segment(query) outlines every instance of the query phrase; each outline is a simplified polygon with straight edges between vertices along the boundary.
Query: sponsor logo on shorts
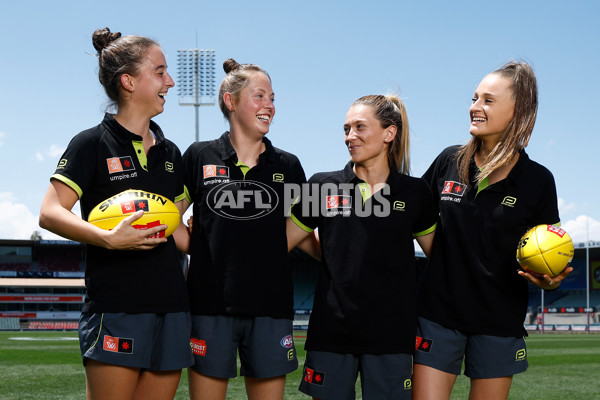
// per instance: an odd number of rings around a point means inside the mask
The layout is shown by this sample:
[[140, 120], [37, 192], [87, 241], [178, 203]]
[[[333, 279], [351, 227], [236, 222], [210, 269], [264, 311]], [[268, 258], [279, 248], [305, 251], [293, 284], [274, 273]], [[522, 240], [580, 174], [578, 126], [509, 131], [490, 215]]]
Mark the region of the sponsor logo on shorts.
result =
[[526, 360], [526, 349], [524, 348], [522, 349], [517, 350], [515, 358], [516, 361], [522, 361]]
[[412, 388], [412, 381], [409, 377], [409, 379], [404, 380], [403, 385], [404, 390], [411, 390]]
[[452, 194], [457, 196], [462, 197], [466, 189], [466, 185], [455, 181], [445, 181], [443, 190], [442, 190], [441, 194]]
[[133, 354], [133, 346], [134, 340], [131, 338], [122, 338], [105, 335], [103, 343], [103, 350], [118, 353]]
[[415, 348], [416, 350], [428, 353], [431, 351], [432, 344], [432, 340], [424, 338], [417, 336], [416, 339], [416, 344]]
[[191, 348], [193, 353], [196, 355], [201, 356], [206, 356], [206, 349], [207, 347], [205, 341], [203, 340], [191, 338], [190, 343]]
[[517, 200], [517, 198], [511, 196], [507, 196], [502, 200], [501, 204], [505, 206], [512, 207], [516, 204]]
[[325, 376], [324, 372], [317, 371], [307, 367], [305, 367], [304, 371], [304, 375], [303, 380], [311, 384], [322, 386], [324, 385]]
[[292, 348], [288, 350], [287, 355], [287, 360], [289, 361], [293, 361], [295, 358], [295, 350], [296, 349]]
[[204, 165], [203, 168], [203, 175], [204, 179], [211, 178], [229, 178], [229, 167], [225, 166], [215, 165]]
[[125, 171], [131, 171], [135, 170], [135, 166], [132, 160], [131, 156], [125, 156], [123, 157], [117, 157], [109, 158], [105, 161], [107, 161], [108, 170], [109, 174], [117, 173]]
[[294, 343], [293, 344], [293, 339], [292, 335], [288, 335], [284, 337], [283, 337], [280, 342], [283, 348], [288, 348], [288, 349], [292, 347]]

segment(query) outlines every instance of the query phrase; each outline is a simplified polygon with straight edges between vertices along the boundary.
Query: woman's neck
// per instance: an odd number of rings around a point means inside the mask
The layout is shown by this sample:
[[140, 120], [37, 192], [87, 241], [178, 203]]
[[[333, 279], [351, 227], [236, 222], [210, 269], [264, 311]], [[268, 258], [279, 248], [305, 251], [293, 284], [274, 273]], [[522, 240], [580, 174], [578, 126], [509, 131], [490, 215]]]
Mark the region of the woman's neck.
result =
[[237, 131], [231, 130], [229, 134], [230, 141], [236, 152], [239, 162], [240, 162], [251, 168], [255, 166], [258, 162], [259, 155], [265, 151], [266, 147], [261, 137], [251, 137]]
[[142, 137], [142, 142], [145, 153], [148, 154], [149, 149], [155, 144], [155, 138], [149, 127], [150, 123], [150, 119], [146, 117], [141, 117], [127, 108], [120, 108], [114, 117], [116, 121], [126, 129], [131, 132]]
[[354, 164], [353, 169], [354, 173], [361, 179], [367, 183], [370, 186], [372, 194], [373, 193], [381, 189], [387, 182], [390, 173], [390, 169], [388, 163], [377, 162], [370, 165]]
[[121, 125], [131, 132], [135, 134], [140, 136], [145, 139], [147, 135], [148, 136], [153, 137], [149, 129], [150, 119], [146, 117], [141, 117], [127, 108], [120, 108], [117, 113], [114, 117], [117, 121]]

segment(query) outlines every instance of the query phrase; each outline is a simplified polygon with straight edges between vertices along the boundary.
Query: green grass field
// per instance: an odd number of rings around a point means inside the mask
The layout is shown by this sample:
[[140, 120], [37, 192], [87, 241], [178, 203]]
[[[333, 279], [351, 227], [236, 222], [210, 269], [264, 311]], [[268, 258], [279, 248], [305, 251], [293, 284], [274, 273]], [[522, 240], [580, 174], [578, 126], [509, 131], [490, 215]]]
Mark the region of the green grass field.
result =
[[[76, 332], [0, 332], [0, 400], [31, 399], [85, 399], [85, 383], [84, 370], [81, 364]], [[515, 376], [509, 399], [518, 400], [579, 400], [600, 400], [600, 334], [533, 334], [528, 340], [529, 369], [526, 373]], [[301, 368], [287, 378], [285, 399], [308, 399], [296, 389], [301, 376]], [[245, 399], [245, 393], [242, 378], [230, 380], [227, 399]], [[459, 376], [451, 399], [466, 399], [468, 391], [468, 378]], [[188, 399], [187, 376], [185, 370], [175, 399]], [[304, 362], [304, 338], [298, 337], [296, 341], [300, 365]]]

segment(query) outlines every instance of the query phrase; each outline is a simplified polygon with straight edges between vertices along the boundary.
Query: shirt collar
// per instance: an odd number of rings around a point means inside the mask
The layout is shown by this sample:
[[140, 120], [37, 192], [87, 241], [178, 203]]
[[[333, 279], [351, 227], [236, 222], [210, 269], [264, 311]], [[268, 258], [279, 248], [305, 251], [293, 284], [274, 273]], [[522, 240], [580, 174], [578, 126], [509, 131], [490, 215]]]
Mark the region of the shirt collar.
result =
[[[509, 182], [512, 184], [518, 184], [522, 179], [526, 179], [527, 174], [526, 173], [527, 166], [530, 160], [528, 155], [523, 148], [519, 152], [519, 158], [517, 162], [511, 170], [508, 175], [504, 182]], [[470, 166], [471, 170], [469, 176], [472, 181], [478, 170], [473, 157]], [[499, 189], [500, 189], [504, 186], [500, 186]], [[473, 185], [473, 182], [470, 183]]]
[[[343, 176], [344, 183], [360, 183], [364, 181], [358, 177], [355, 173], [353, 169], [353, 164], [350, 160], [344, 168], [342, 172]], [[390, 188], [390, 193], [392, 193], [400, 187], [399, 182], [402, 177], [401, 173], [390, 170], [390, 173], [388, 177], [386, 182]]]
[[[142, 137], [129, 131], [125, 128], [116, 120], [112, 114], [106, 113], [102, 122], [102, 123], [108, 130], [113, 137], [122, 145], [126, 145], [134, 141], [143, 141]], [[162, 146], [165, 142], [165, 137], [160, 127], [152, 120], [150, 122], [150, 130], [154, 133], [155, 139], [155, 146]]]
[[[237, 162], [237, 155], [233, 146], [231, 143], [229, 135], [229, 131], [225, 131], [218, 140], [222, 159], [225, 160], [232, 158]], [[274, 160], [275, 154], [274, 148], [271, 142], [268, 138], [264, 137], [263, 136], [262, 140], [265, 145], [265, 151], [259, 155], [259, 164], [262, 163], [265, 158], [271, 161]]]
[[526, 169], [530, 159], [528, 155], [523, 148], [519, 153], [520, 155], [518, 161], [509, 173], [507, 179], [514, 183], [518, 183], [522, 179], [526, 178]]

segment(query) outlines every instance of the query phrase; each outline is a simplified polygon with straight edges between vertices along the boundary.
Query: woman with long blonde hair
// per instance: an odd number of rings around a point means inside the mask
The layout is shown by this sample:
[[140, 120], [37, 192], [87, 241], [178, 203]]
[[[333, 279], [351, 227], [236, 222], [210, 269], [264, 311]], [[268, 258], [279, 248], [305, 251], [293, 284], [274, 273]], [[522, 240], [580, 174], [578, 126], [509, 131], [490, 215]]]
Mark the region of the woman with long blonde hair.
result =
[[431, 188], [439, 209], [439, 223], [429, 263], [419, 289], [419, 324], [413, 381], [414, 399], [449, 399], [455, 381], [464, 361], [464, 372], [471, 380], [470, 399], [507, 399], [513, 375], [527, 370], [524, 322], [528, 300], [528, 281], [545, 290], [555, 290], [572, 269], [568, 268], [556, 277], [537, 277], [520, 269], [515, 257], [519, 239], [531, 227], [541, 224], [559, 224], [556, 189], [552, 174], [546, 168], [530, 159], [524, 149], [528, 144], [537, 114], [537, 82], [532, 68], [525, 62], [510, 62], [483, 78], [475, 91], [469, 111], [471, 140], [466, 145], [449, 147], [440, 154], [423, 176]]

